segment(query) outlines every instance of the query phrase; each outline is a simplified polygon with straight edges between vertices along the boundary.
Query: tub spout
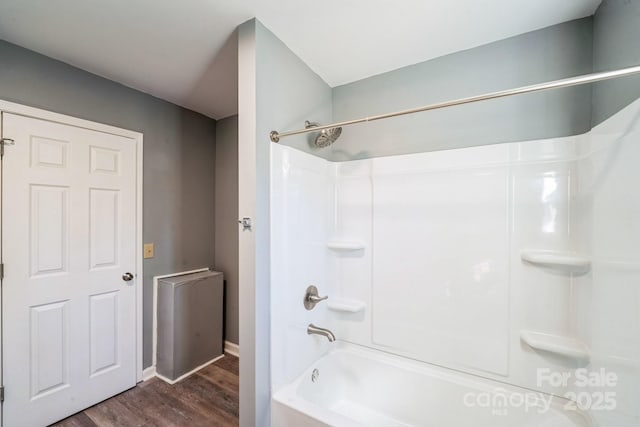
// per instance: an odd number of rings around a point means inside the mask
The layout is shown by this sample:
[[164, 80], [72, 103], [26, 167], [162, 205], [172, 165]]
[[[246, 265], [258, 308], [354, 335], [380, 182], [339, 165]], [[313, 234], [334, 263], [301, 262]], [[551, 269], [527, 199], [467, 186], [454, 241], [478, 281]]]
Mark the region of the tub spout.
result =
[[314, 334], [324, 336], [330, 341], [328, 342], [334, 342], [336, 338], [335, 337], [334, 335], [330, 330], [323, 328], [318, 327], [312, 324], [309, 324], [307, 330], [308, 335]]

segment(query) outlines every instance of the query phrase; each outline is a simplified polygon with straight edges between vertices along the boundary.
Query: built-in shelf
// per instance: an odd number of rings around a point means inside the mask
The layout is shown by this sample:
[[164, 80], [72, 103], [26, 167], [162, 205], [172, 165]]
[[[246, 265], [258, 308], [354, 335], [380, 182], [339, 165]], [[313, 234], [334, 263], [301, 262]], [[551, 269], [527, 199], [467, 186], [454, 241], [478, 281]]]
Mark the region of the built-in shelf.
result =
[[575, 359], [581, 361], [588, 362], [590, 358], [590, 352], [586, 345], [581, 341], [575, 338], [556, 335], [527, 330], [522, 330], [520, 333], [521, 340], [534, 349], [548, 352]]
[[327, 242], [328, 248], [333, 250], [340, 251], [354, 251], [361, 250], [365, 248], [365, 244], [363, 242], [357, 241], [336, 240], [332, 240]]
[[522, 260], [532, 264], [552, 268], [560, 269], [571, 272], [585, 272], [589, 270], [591, 263], [590, 259], [588, 257], [569, 252], [565, 252], [542, 250], [523, 250], [521, 253]]
[[365, 310], [366, 304], [362, 301], [349, 299], [337, 298], [329, 298], [327, 301], [327, 305], [330, 310], [335, 311], [351, 313], [357, 313]]

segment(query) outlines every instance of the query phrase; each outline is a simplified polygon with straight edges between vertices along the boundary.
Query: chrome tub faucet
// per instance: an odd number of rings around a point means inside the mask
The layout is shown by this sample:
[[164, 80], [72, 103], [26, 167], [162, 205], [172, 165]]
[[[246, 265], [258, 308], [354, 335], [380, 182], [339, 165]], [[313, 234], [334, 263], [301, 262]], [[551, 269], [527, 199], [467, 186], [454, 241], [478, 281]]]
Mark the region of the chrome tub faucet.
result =
[[320, 335], [326, 337], [329, 341], [330, 342], [334, 342], [336, 338], [335, 337], [333, 333], [329, 330], [324, 328], [318, 327], [312, 324], [309, 324], [307, 329], [307, 333], [310, 335], [314, 334], [315, 335]]

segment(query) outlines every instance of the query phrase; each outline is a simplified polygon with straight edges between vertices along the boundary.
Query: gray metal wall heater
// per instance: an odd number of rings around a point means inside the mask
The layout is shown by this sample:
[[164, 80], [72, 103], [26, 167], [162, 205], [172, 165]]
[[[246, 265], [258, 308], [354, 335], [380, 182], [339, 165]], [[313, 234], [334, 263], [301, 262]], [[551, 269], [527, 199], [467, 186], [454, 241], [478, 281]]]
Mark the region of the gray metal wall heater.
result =
[[171, 382], [222, 355], [223, 351], [223, 274], [219, 272], [208, 271], [161, 279], [158, 280], [157, 297], [157, 362], [156, 369], [158, 374]]

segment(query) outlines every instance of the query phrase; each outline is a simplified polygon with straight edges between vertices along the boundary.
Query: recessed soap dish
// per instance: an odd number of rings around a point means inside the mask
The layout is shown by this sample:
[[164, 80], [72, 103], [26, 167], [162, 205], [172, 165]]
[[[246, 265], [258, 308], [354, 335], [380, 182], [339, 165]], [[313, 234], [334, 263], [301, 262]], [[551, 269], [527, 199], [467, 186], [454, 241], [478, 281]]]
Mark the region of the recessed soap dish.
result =
[[365, 310], [366, 306], [366, 303], [362, 301], [349, 299], [339, 298], [330, 298], [327, 302], [327, 306], [330, 310], [335, 311], [350, 313], [357, 313]]
[[591, 265], [591, 262], [589, 258], [585, 256], [570, 252], [565, 252], [545, 250], [523, 250], [521, 253], [521, 259], [526, 262], [538, 266], [557, 269], [575, 273], [583, 273], [589, 270]]
[[522, 330], [520, 333], [521, 340], [534, 349], [556, 354], [582, 361], [588, 362], [590, 359], [590, 353], [588, 347], [582, 342], [575, 338], [556, 335], [528, 330]]
[[363, 242], [357, 241], [332, 240], [327, 242], [327, 248], [338, 251], [354, 251], [361, 250], [365, 248], [365, 244]]

